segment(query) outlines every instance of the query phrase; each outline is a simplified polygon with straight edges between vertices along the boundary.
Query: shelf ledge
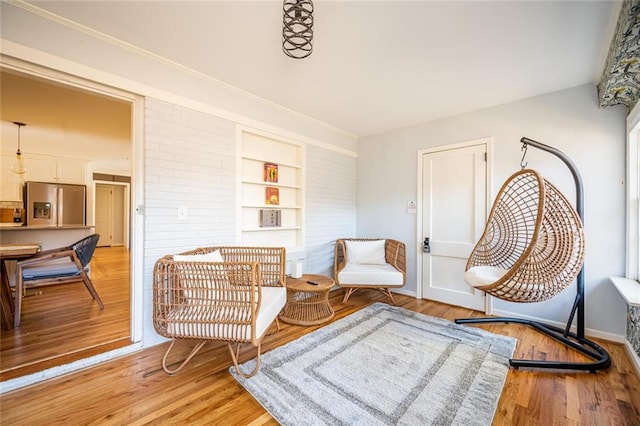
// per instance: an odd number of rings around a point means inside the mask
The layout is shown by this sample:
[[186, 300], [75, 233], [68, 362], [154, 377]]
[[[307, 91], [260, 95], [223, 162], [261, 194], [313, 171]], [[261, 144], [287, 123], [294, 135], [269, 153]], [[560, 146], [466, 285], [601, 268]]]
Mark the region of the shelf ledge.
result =
[[284, 231], [295, 230], [299, 230], [302, 228], [298, 227], [285, 226], [282, 226], [278, 227], [266, 227], [250, 228], [246, 228], [242, 229], [242, 232], [253, 232], [272, 231]]
[[300, 189], [302, 187], [298, 185], [286, 184], [276, 182], [258, 181], [242, 180], [242, 184], [247, 184], [263, 186], [270, 186], [283, 188]]
[[640, 306], [640, 283], [637, 281], [632, 279], [621, 277], [610, 277], [610, 280], [628, 304], [632, 306]]
[[301, 169], [301, 165], [296, 163], [290, 163], [278, 161], [273, 161], [267, 160], [263, 158], [259, 158], [251, 156], [246, 155], [242, 155], [242, 159], [253, 161], [261, 163], [273, 163], [278, 165], [279, 166], [287, 167], [297, 169]]
[[244, 205], [240, 206], [243, 208], [260, 209], [301, 209], [301, 207], [299, 206], [276, 205], [270, 205], [264, 204], [266, 205]]

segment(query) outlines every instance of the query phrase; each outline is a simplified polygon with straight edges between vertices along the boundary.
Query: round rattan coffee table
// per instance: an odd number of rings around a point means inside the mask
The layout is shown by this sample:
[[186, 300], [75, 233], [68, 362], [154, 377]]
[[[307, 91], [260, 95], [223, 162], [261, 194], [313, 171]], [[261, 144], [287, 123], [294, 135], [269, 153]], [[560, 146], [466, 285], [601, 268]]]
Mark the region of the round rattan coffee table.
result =
[[[317, 325], [328, 321], [332, 319], [334, 315], [334, 311], [329, 302], [329, 292], [334, 284], [334, 280], [328, 276], [313, 274], [306, 274], [299, 278], [295, 278], [287, 277], [286, 281], [287, 295], [287, 302], [279, 318], [283, 321], [291, 324], [302, 325]], [[316, 285], [308, 283], [313, 281]]]

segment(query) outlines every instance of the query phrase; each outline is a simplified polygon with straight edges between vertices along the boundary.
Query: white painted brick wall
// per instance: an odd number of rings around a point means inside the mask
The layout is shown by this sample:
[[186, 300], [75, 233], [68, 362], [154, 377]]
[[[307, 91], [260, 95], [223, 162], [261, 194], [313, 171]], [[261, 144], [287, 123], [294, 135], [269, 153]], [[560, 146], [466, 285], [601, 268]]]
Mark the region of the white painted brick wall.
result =
[[[152, 288], [154, 263], [161, 257], [203, 246], [236, 244], [236, 178], [236, 124], [219, 118], [153, 99], [145, 99], [145, 131], [144, 170], [145, 190], [144, 271], [143, 344], [149, 347], [162, 339], [154, 332], [152, 320]], [[306, 159], [306, 199], [305, 222], [306, 233], [305, 272], [332, 275], [334, 242], [336, 238], [354, 236], [356, 212], [356, 158], [308, 144]], [[178, 220], [178, 206], [187, 206], [189, 218], [185, 221]]]
[[333, 276], [333, 263], [335, 239], [340, 238], [355, 237], [356, 227], [356, 158], [339, 153], [312, 146], [307, 146], [306, 175], [306, 208], [305, 212], [306, 246], [305, 272], [323, 274]]
[[[146, 102], [145, 131], [145, 252], [148, 257], [157, 258], [165, 254], [175, 253], [204, 245], [232, 244], [235, 240], [235, 182], [236, 176], [235, 141], [235, 124], [209, 115], [148, 98]], [[188, 208], [188, 220], [178, 220], [178, 209], [181, 205]]]

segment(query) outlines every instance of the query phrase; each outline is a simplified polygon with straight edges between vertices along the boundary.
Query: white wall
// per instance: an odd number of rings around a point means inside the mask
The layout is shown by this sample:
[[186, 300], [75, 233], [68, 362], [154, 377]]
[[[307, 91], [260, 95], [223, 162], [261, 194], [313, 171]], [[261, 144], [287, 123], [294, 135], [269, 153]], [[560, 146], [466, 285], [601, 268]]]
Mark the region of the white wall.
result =
[[[408, 249], [408, 283], [405, 290], [416, 292], [417, 286], [416, 256], [420, 241], [416, 237], [416, 215], [406, 214], [406, 202], [417, 198], [417, 150], [492, 136], [494, 142], [492, 200], [505, 179], [520, 168], [521, 153], [519, 140], [523, 136], [556, 147], [572, 158], [582, 173], [585, 187], [586, 277], [586, 328], [624, 336], [626, 306], [606, 277], [624, 274], [625, 208], [625, 112], [624, 107], [598, 108], [595, 88], [592, 84], [574, 88], [365, 138], [359, 142], [358, 177], [357, 236], [382, 236], [395, 238], [405, 242]], [[494, 309], [565, 323], [575, 294], [575, 285], [547, 302], [528, 304], [516, 304], [495, 300]], [[529, 147], [528, 163], [561, 189], [570, 200], [575, 200], [574, 184], [568, 169], [558, 158], [544, 152]]]
[[333, 276], [333, 264], [335, 239], [355, 236], [356, 224], [356, 158], [316, 147], [311, 146], [307, 148], [305, 228], [306, 232], [306, 258], [304, 268], [305, 272], [324, 274]]

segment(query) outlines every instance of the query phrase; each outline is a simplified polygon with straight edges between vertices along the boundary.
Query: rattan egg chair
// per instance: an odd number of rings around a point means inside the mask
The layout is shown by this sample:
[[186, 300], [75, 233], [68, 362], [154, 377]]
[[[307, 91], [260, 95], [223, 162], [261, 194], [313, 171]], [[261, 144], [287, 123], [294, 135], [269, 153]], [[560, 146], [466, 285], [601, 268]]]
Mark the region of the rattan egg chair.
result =
[[509, 177], [499, 191], [483, 233], [467, 261], [465, 279], [472, 286], [500, 299], [516, 302], [538, 302], [551, 298], [571, 284], [578, 274], [583, 264], [585, 251], [584, 234], [581, 220], [570, 203], [561, 192], [534, 170], [524, 169]]
[[[524, 137], [520, 140], [524, 153], [521, 163], [522, 170], [512, 175], [502, 186], [492, 207], [489, 219], [482, 235], [468, 259], [465, 270], [465, 281], [474, 287], [498, 298], [512, 302], [538, 302], [550, 299], [576, 281], [576, 296], [565, 328], [524, 318], [510, 317], [496, 317], [455, 319], [458, 324], [502, 322], [524, 324], [593, 359], [593, 362], [582, 362], [524, 359], [509, 359], [510, 365], [515, 368], [523, 367], [586, 370], [593, 372], [610, 367], [610, 357], [605, 349], [585, 337], [585, 295], [584, 272], [585, 240], [582, 222], [583, 214], [583, 185], [579, 170], [569, 157], [555, 148]], [[576, 188], [575, 209], [558, 189], [533, 170], [526, 168], [525, 156], [529, 145], [552, 154], [564, 162], [572, 174]], [[571, 330], [574, 318], [577, 318], [575, 332]]]

